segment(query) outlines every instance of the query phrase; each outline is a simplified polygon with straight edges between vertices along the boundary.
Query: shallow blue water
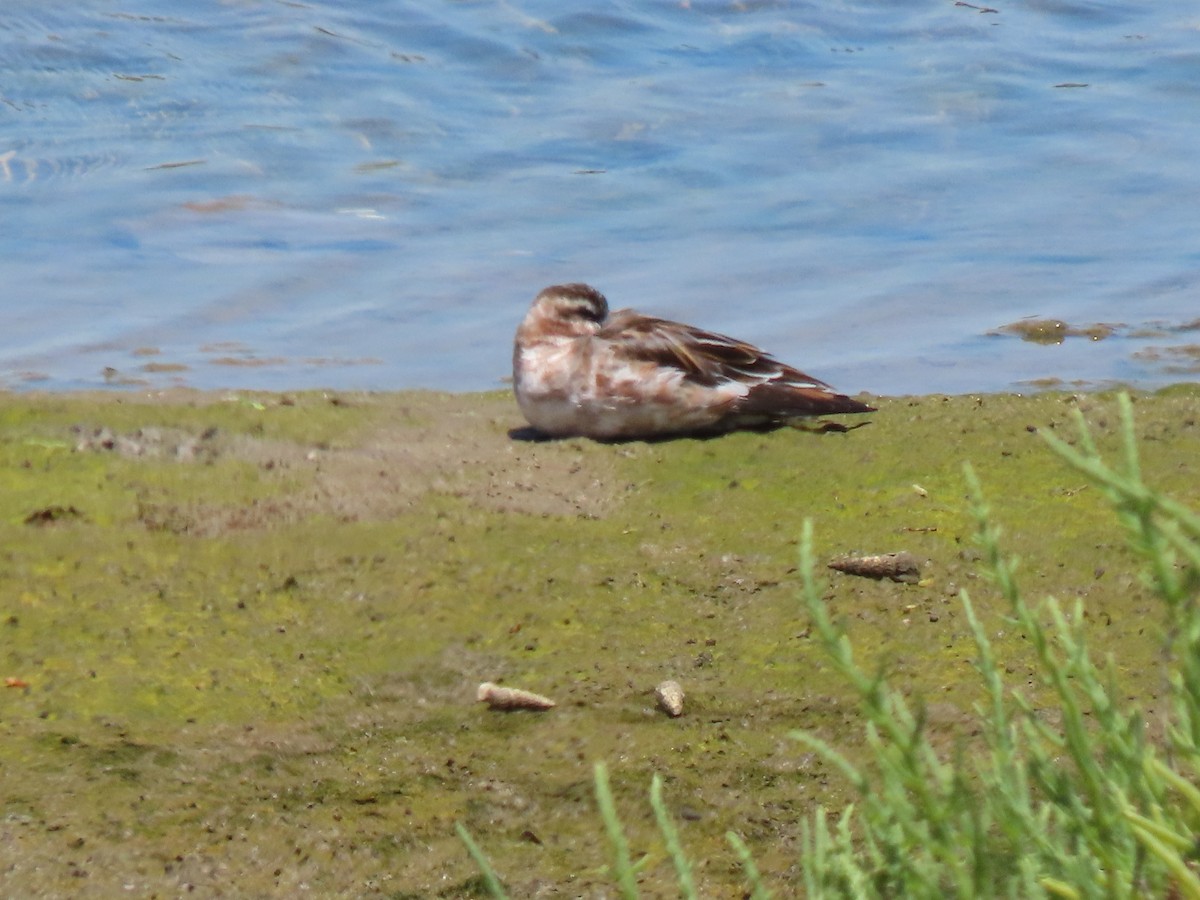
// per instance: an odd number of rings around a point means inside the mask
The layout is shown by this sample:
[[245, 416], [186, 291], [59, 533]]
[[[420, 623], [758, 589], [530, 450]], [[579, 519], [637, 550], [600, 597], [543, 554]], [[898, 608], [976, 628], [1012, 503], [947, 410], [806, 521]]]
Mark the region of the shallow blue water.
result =
[[[139, 382], [162, 387], [494, 388], [509, 371], [512, 332], [535, 292], [548, 283], [585, 279], [612, 301], [751, 340], [844, 390], [886, 393], [1000, 391], [1046, 377], [1092, 385], [1118, 381], [1147, 386], [1196, 377], [1184, 348], [1199, 340], [1200, 271], [1200, 16], [1171, 6], [1130, 2], [1002, 2], [994, 12], [943, 2], [625, 2], [579, 5], [556, 2], [288, 2], [261, 0], [186, 5], [168, 0], [7, 0], [0, 20], [0, 386], [58, 389]], [[1113, 337], [1043, 346], [988, 332], [1027, 316], [1119, 325]]]

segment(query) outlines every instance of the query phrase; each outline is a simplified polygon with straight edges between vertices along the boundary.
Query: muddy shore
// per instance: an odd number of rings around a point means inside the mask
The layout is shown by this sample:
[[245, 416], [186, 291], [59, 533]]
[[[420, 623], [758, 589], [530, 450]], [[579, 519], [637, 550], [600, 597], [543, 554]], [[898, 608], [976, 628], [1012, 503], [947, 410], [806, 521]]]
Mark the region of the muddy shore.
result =
[[[672, 872], [645, 797], [657, 771], [705, 897], [741, 897], [742, 875], [723, 833], [740, 833], [780, 896], [795, 892], [801, 823], [820, 802], [837, 809], [851, 799], [837, 774], [787, 735], [804, 727], [853, 755], [864, 740], [859, 716], [813, 640], [797, 597], [796, 548], [802, 520], [813, 519], [819, 560], [908, 552], [918, 565], [916, 577], [872, 579], [830, 569], [818, 573], [862, 660], [885, 668], [926, 702], [930, 727], [950, 752], [971, 736], [979, 689], [957, 593], [968, 589], [1014, 682], [1038, 695], [1028, 653], [979, 570], [961, 465], [975, 466], [1029, 595], [1082, 599], [1093, 648], [1112, 653], [1124, 688], [1152, 714], [1161, 683], [1156, 610], [1110, 509], [1044, 447], [1039, 430], [1073, 436], [1072, 410], [1081, 409], [1103, 448], [1116, 448], [1114, 396], [1072, 393], [875, 398], [869, 425], [843, 433], [799, 430], [658, 443], [529, 442], [511, 436], [523, 423], [509, 394], [186, 393], [0, 394], [1, 626], [0, 879], [11, 896], [479, 896], [477, 871], [453, 831], [463, 821], [517, 897], [599, 896], [612, 890], [591, 781], [593, 763], [605, 760], [636, 857], [645, 853], [644, 896], [674, 896]], [[1200, 386], [1183, 385], [1134, 398], [1146, 481], [1195, 508], [1200, 506]], [[480, 682], [533, 690], [557, 702], [551, 710], [500, 712], [475, 701]], [[655, 686], [670, 678], [687, 694], [677, 719], [656, 707]]]

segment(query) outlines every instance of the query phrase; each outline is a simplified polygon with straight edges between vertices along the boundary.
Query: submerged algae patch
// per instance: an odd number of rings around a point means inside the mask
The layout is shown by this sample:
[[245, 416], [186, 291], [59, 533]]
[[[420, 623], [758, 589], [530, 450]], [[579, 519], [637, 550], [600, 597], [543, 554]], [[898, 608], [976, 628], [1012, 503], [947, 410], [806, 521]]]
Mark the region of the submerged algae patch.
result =
[[[925, 699], [930, 725], [950, 749], [971, 723], [973, 647], [955, 597], [966, 586], [1014, 674], [1027, 667], [1028, 653], [978, 571], [960, 464], [973, 462], [1031, 593], [1081, 598], [1100, 652], [1112, 648], [1136, 695], [1152, 696], [1156, 645], [1145, 624], [1155, 618], [1108, 512], [1045, 451], [1032, 428], [1062, 429], [1078, 405], [1107, 443], [1115, 406], [1107, 396], [900, 398], [882, 401], [871, 425], [842, 435], [792, 432], [653, 444], [510, 441], [507, 430], [520, 424], [509, 397], [416, 394], [281, 398], [264, 395], [226, 406], [207, 398], [147, 403], [10, 395], [0, 407], [5, 496], [25, 511], [55, 503], [78, 507], [86, 517], [37, 528], [6, 517], [0, 563], [2, 665], [30, 687], [3, 693], [0, 791], [7, 813], [0, 864], [24, 893], [215, 890], [235, 879], [243, 893], [289, 893], [302, 883], [331, 897], [469, 890], [475, 871], [452, 830], [463, 819], [518, 895], [546, 883], [584, 894], [609, 884], [591, 794], [591, 763], [605, 759], [635, 848], [651, 854], [646, 890], [672, 882], [644, 795], [652, 772], [662, 772], [689, 852], [715, 862], [698, 874], [705, 894], [727, 893], [741, 882], [722, 835], [730, 827], [746, 837], [770, 881], [789, 891], [802, 817], [814, 802], [838, 803], [845, 784], [785, 735], [801, 726], [853, 751], [862, 722], [813, 639], [796, 596], [796, 541], [804, 518], [815, 520], [820, 557], [906, 550], [922, 560], [921, 584], [875, 583], [830, 572], [822, 582], [861, 659], [888, 668]], [[1138, 398], [1147, 479], [1196, 503], [1194, 388]], [[215, 425], [229, 436], [228, 450], [200, 463], [71, 452], [70, 427], [81, 422], [125, 435], [150, 426], [195, 434]], [[555, 697], [560, 706], [538, 717], [490, 712], [474, 701], [481, 680], [521, 686]], [[688, 693], [686, 714], [673, 721], [656, 712], [653, 686], [671, 677]]]

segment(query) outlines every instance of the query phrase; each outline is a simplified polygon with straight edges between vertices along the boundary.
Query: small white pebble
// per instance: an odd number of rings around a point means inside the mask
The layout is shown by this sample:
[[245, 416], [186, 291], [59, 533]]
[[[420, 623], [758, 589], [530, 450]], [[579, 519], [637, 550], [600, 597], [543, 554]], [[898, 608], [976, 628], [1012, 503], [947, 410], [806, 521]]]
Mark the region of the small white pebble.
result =
[[672, 717], [677, 717], [682, 714], [685, 694], [679, 683], [673, 680], [666, 680], [659, 684], [654, 691], [658, 705], [665, 712]]

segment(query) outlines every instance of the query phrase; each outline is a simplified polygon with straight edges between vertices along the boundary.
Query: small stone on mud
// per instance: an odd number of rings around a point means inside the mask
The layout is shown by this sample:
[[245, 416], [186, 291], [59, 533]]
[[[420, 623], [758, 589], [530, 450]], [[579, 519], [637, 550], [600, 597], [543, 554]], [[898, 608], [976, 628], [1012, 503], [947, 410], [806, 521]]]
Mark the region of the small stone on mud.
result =
[[40, 526], [54, 524], [59, 522], [81, 520], [86, 518], [84, 514], [74, 506], [52, 505], [29, 513], [23, 520], [24, 524]]
[[679, 683], [673, 680], [667, 680], [660, 683], [655, 690], [655, 696], [659, 707], [671, 717], [679, 717], [683, 711], [683, 704], [685, 696], [682, 688]]

